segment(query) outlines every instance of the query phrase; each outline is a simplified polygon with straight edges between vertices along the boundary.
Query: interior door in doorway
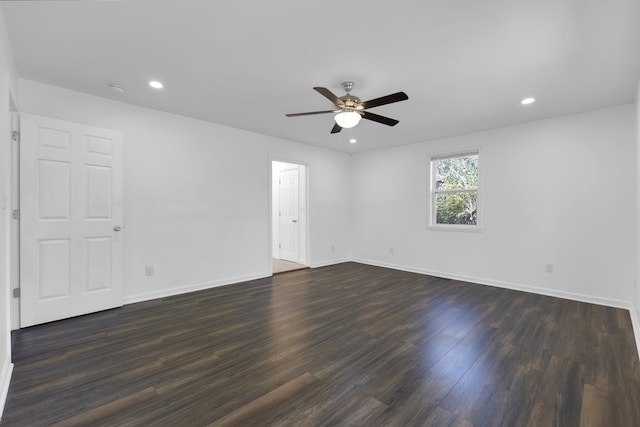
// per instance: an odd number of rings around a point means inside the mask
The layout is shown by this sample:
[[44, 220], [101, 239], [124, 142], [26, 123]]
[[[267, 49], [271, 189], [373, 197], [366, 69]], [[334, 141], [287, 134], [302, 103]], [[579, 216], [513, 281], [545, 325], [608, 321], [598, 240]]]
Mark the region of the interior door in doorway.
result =
[[21, 221], [20, 232], [21, 327], [24, 327], [116, 307], [123, 305], [123, 255], [122, 222], [123, 218], [122, 137], [118, 132], [55, 119], [21, 114], [20, 187]]
[[280, 259], [288, 260], [295, 262], [299, 262], [299, 171], [297, 167], [295, 168], [280, 171], [279, 181], [280, 185], [280, 211], [279, 215], [280, 221], [279, 227], [280, 233]]

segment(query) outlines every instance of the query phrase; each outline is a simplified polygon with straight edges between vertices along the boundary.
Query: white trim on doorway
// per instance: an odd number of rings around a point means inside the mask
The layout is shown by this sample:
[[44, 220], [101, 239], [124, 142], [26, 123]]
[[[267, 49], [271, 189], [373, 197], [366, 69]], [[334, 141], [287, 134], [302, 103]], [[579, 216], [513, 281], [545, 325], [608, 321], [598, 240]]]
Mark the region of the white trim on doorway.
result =
[[[20, 277], [19, 273], [20, 265], [20, 224], [19, 219], [11, 218], [9, 228], [9, 243], [10, 247], [8, 264], [9, 268], [9, 280], [11, 292], [10, 299], [10, 327], [12, 331], [20, 328], [20, 299], [12, 296], [16, 288], [19, 293], [20, 285]], [[19, 218], [20, 196], [19, 188], [20, 182], [19, 174], [20, 154], [20, 116], [14, 104], [13, 99], [11, 99], [11, 126], [12, 136], [10, 154], [11, 154], [10, 189], [10, 207], [13, 217], [13, 211], [16, 211]]]
[[275, 156], [269, 158], [268, 168], [270, 181], [268, 195], [269, 223], [268, 260], [269, 270], [273, 275], [273, 266], [272, 261], [274, 257], [278, 259], [278, 254], [275, 248], [275, 242], [279, 238], [275, 224], [278, 219], [275, 213], [276, 206], [277, 208], [275, 189], [276, 183], [274, 162], [282, 163], [299, 167], [300, 175], [299, 219], [300, 224], [299, 233], [299, 258], [297, 262], [307, 266], [311, 265], [309, 213], [308, 209], [309, 203], [309, 184], [310, 166], [305, 162]]

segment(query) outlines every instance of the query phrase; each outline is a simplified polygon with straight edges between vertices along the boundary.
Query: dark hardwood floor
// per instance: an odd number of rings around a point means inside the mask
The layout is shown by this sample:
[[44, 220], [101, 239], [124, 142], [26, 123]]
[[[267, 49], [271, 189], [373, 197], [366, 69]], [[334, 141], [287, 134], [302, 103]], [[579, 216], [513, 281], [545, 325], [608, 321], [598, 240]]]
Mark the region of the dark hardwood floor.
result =
[[269, 278], [126, 306], [118, 309], [25, 329], [17, 333], [14, 351], [15, 369], [1, 426], [285, 426], [604, 426], [627, 427], [640, 426], [640, 368], [628, 311], [351, 263], [318, 269], [297, 271]]

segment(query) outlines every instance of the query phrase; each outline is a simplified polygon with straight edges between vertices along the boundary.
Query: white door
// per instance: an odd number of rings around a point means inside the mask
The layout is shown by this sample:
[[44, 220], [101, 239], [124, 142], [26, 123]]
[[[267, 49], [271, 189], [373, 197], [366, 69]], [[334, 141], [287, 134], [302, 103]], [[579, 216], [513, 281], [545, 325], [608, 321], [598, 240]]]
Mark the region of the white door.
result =
[[121, 306], [123, 302], [123, 249], [122, 222], [123, 218], [122, 137], [118, 132], [60, 120], [30, 115], [21, 115], [20, 169], [21, 239], [20, 253], [21, 307], [21, 326], [24, 327]]
[[297, 262], [299, 261], [299, 194], [299, 175], [298, 168], [280, 171], [280, 186], [280, 258], [286, 260]]

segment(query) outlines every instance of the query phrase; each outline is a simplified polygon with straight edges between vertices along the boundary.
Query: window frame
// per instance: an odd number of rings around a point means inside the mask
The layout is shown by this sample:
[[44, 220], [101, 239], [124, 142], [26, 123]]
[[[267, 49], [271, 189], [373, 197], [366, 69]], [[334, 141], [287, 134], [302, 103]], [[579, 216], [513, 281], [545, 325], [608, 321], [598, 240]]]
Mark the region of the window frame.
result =
[[[477, 233], [482, 231], [483, 215], [481, 207], [483, 181], [482, 177], [483, 173], [483, 168], [481, 167], [482, 147], [463, 149], [452, 151], [432, 153], [427, 156], [428, 166], [428, 182], [427, 221], [426, 228], [430, 230], [443, 231], [472, 232]], [[475, 189], [437, 190], [436, 185], [435, 172], [436, 174], [435, 161], [453, 158], [464, 157], [467, 156], [478, 156], [478, 181]], [[474, 191], [477, 196], [476, 206], [477, 220], [475, 225], [465, 224], [438, 224], [436, 221], [436, 194], [469, 193]]]

